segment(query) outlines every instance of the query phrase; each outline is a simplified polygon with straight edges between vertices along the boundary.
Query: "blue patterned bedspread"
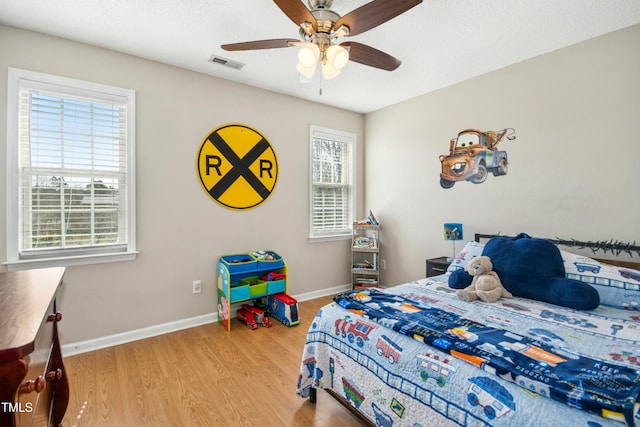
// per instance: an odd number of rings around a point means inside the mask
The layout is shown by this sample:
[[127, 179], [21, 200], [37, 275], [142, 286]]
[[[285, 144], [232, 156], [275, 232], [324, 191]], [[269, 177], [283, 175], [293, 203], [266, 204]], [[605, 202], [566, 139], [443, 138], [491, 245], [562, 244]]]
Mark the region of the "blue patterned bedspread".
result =
[[447, 276], [439, 276], [383, 290], [373, 289], [343, 293], [335, 297], [335, 302], [321, 309], [310, 327], [301, 366], [298, 393], [305, 396], [309, 386], [334, 389], [363, 414], [380, 426], [464, 425], [573, 426], [638, 425], [640, 421], [640, 312], [601, 307], [591, 312], [583, 312], [520, 298], [504, 299], [492, 304], [477, 301], [470, 303], [460, 301], [446, 285]]

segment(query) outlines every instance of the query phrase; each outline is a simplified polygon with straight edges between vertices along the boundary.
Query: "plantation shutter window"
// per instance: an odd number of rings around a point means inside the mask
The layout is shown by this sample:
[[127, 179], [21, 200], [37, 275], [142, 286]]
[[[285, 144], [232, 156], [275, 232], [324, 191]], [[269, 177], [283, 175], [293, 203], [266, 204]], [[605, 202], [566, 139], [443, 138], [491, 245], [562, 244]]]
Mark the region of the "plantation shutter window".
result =
[[312, 184], [311, 193], [311, 237], [329, 237], [350, 236], [353, 217], [353, 202], [354, 198], [353, 185], [354, 168], [353, 163], [353, 146], [355, 139], [355, 135], [316, 127], [312, 127], [311, 136], [311, 180]]
[[16, 228], [8, 263], [58, 259], [116, 254], [130, 254], [135, 252], [133, 174], [133, 121], [134, 95], [132, 91], [13, 69], [10, 78], [15, 84], [14, 93], [17, 105], [16, 141], [9, 165], [18, 169], [13, 184], [16, 210], [7, 214]]

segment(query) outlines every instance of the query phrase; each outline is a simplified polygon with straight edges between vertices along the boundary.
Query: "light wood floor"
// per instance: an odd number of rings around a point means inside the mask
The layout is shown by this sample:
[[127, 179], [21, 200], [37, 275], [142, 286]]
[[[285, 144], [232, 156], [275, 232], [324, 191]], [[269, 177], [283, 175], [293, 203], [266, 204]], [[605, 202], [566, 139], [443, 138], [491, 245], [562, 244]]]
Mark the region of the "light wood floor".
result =
[[318, 391], [318, 402], [314, 405], [295, 394], [301, 356], [307, 330], [318, 308], [331, 301], [331, 296], [299, 303], [301, 324], [288, 328], [275, 321], [272, 328], [260, 328], [253, 331], [233, 319], [231, 333], [227, 333], [220, 324], [211, 324], [66, 358], [65, 362], [71, 389], [71, 398], [64, 422], [65, 427], [130, 426], [234, 426], [317, 426], [346, 427], [363, 425], [354, 416], [323, 391]]

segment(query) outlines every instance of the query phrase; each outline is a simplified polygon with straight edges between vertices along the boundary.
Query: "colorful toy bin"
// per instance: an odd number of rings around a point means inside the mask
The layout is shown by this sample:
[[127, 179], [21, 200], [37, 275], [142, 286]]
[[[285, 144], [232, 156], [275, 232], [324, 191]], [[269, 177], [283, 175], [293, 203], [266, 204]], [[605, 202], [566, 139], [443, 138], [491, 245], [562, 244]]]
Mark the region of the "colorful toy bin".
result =
[[284, 264], [283, 258], [274, 251], [254, 251], [249, 254], [257, 260], [258, 266], [256, 266], [260, 269], [274, 269], [283, 268]]
[[224, 263], [228, 270], [230, 274], [235, 274], [240, 273], [246, 271], [254, 270], [258, 268], [258, 261], [253, 257], [249, 254], [236, 254], [234, 255], [225, 255], [221, 257], [222, 262]]
[[286, 276], [285, 274], [273, 271], [271, 272], [265, 273], [260, 277], [262, 281], [266, 282], [267, 286], [267, 294], [270, 295], [285, 292], [286, 286], [286, 281], [285, 283]]
[[259, 280], [258, 276], [250, 276], [240, 280], [240, 283], [246, 286], [249, 286], [249, 293], [251, 298], [263, 296], [267, 295], [267, 283], [263, 281]]
[[229, 291], [230, 295], [226, 295], [230, 303], [242, 301], [246, 300], [250, 298], [250, 286], [244, 284], [240, 282], [231, 282]]
[[280, 280], [272, 281], [267, 282], [267, 294], [269, 295], [286, 292], [285, 291], [285, 280], [284, 279]]

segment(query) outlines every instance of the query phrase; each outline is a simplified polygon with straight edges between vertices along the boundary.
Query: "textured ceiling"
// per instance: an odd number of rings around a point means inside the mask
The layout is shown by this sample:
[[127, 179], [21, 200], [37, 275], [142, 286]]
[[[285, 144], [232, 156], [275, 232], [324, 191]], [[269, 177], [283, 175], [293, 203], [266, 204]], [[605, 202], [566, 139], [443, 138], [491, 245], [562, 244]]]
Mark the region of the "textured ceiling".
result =
[[[418, 6], [388, 22], [357, 36], [341, 39], [367, 44], [401, 59], [403, 64], [393, 73], [350, 62], [339, 77], [328, 81], [320, 81], [318, 72], [312, 81], [302, 82], [295, 68], [297, 61], [296, 48], [230, 52], [220, 49], [221, 44], [273, 38], [298, 38], [298, 29], [271, 0], [0, 0], [0, 23], [33, 30], [115, 50], [289, 95], [357, 112], [366, 113], [579, 42], [640, 23], [640, 0], [425, 0]], [[364, 0], [335, 0], [333, 10], [342, 15], [368, 2]], [[213, 54], [246, 64], [240, 71], [207, 62]]]

